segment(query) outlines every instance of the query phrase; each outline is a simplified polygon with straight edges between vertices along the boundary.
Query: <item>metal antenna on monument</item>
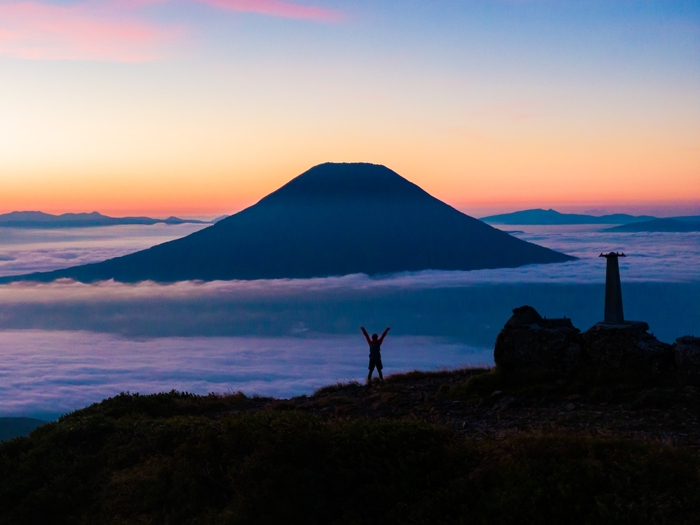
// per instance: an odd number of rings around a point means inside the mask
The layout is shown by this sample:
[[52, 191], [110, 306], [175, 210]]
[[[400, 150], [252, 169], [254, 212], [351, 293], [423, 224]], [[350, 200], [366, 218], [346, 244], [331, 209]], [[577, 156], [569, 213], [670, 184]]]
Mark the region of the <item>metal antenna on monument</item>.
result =
[[606, 257], [606, 274], [605, 303], [604, 322], [611, 324], [624, 324], [624, 319], [622, 297], [618, 258], [627, 256], [624, 253], [610, 252], [606, 254], [601, 253], [599, 257]]

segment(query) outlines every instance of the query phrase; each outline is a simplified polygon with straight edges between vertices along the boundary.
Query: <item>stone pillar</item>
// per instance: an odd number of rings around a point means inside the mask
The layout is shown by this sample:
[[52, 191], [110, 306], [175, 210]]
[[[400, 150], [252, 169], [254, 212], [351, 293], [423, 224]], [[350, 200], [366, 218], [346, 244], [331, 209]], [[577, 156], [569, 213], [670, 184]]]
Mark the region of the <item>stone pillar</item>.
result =
[[624, 323], [624, 318], [618, 257], [626, 257], [624, 253], [611, 252], [606, 254], [600, 254], [600, 257], [605, 257], [607, 261], [606, 276], [605, 303], [605, 309], [604, 322], [612, 324], [620, 324]]

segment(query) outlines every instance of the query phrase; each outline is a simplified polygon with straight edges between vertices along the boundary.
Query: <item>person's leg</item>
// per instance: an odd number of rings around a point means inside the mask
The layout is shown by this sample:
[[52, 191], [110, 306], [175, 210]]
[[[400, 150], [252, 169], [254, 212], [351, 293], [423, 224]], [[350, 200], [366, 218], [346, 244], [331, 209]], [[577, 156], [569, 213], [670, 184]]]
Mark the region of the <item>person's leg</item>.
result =
[[370, 382], [371, 380], [372, 374], [374, 370], [375, 366], [374, 362], [370, 359], [369, 368], [369, 372], [367, 377], [367, 381]]
[[377, 369], [380, 380], [383, 381], [383, 377], [381, 369]]
[[379, 377], [382, 382], [383, 380], [383, 375], [382, 373], [383, 365], [381, 361], [381, 359], [378, 359], [376, 363], [376, 366]]

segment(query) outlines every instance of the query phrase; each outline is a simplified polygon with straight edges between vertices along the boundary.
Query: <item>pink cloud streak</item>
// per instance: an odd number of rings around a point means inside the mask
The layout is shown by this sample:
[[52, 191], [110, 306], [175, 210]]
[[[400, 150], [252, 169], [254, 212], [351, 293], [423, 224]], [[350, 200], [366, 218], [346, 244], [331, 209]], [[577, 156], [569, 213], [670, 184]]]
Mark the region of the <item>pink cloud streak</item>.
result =
[[[0, 4], [0, 54], [25, 59], [58, 60], [105, 60], [127, 62], [151, 61], [162, 56], [167, 45], [177, 40], [183, 33], [182, 28], [157, 26], [134, 18], [134, 11], [152, 3], [167, 3], [169, 0], [108, 0], [100, 3], [85, 3], [69, 7], [45, 4], [33, 1], [7, 4]], [[338, 11], [318, 7], [304, 6], [278, 0], [189, 0], [229, 11], [253, 13], [286, 18], [311, 20], [321, 22], [338, 22], [344, 17]]]
[[201, 3], [232, 11], [255, 13], [287, 18], [314, 20], [324, 22], [339, 22], [343, 17], [341, 12], [325, 8], [306, 6], [275, 0], [194, 0]]
[[0, 54], [27, 59], [62, 60], [86, 59], [131, 62], [152, 60], [160, 55], [159, 48], [177, 36], [180, 31], [172, 28], [164, 29], [143, 22], [126, 19], [117, 19], [107, 13], [95, 9], [85, 4], [69, 7], [50, 5], [33, 2], [0, 5]]

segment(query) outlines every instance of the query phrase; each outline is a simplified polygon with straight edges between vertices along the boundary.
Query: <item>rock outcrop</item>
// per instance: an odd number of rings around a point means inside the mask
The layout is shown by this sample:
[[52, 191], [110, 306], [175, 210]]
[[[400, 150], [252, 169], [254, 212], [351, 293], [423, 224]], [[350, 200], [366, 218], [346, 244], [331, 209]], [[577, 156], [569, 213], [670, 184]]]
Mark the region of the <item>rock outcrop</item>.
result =
[[584, 333], [576, 329], [569, 318], [545, 319], [531, 306], [523, 306], [513, 310], [513, 314], [497, 337], [494, 352], [494, 360], [497, 366], [505, 370], [526, 370], [564, 374], [587, 368], [657, 374], [673, 370], [686, 370], [686, 376], [696, 382], [700, 381], [700, 338], [690, 337], [680, 338], [674, 346], [659, 341], [653, 334], [648, 333], [649, 326], [642, 322], [627, 322], [616, 324], [598, 323]]
[[513, 314], [497, 337], [494, 353], [495, 364], [504, 369], [533, 369], [548, 372], [569, 372], [580, 364], [583, 340], [579, 329], [575, 328], [569, 319], [544, 319], [533, 307], [523, 306], [513, 310]]
[[628, 370], [646, 373], [657, 373], [668, 370], [673, 367], [673, 353], [671, 345], [662, 342], [647, 332], [649, 328], [648, 324], [643, 322], [629, 322], [617, 324], [598, 323], [583, 334], [584, 344], [584, 355], [587, 362], [597, 368]]

